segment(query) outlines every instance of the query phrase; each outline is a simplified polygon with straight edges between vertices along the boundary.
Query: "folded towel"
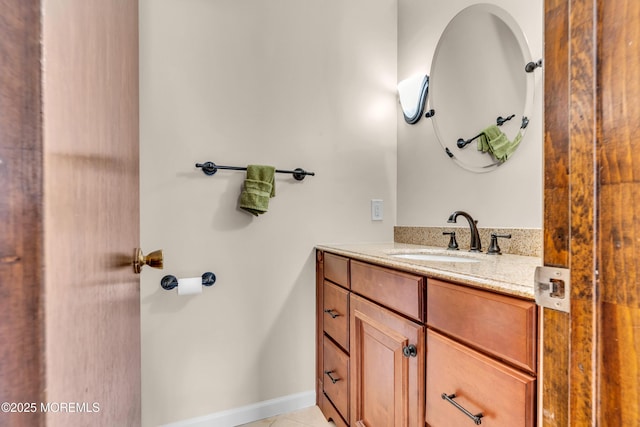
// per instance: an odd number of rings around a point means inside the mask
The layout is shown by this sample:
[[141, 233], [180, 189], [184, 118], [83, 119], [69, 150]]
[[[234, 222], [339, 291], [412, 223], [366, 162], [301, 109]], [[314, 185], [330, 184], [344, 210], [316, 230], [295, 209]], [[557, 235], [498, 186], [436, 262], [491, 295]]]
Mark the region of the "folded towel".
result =
[[478, 151], [486, 152], [490, 152], [498, 161], [503, 162], [507, 160], [513, 153], [521, 141], [522, 137], [521, 129], [518, 133], [513, 141], [509, 141], [506, 135], [495, 125], [491, 125], [483, 131], [478, 139], [477, 147]]
[[256, 216], [265, 213], [268, 209], [270, 198], [275, 196], [275, 168], [272, 166], [256, 165], [249, 165], [247, 168], [246, 178], [244, 182], [244, 188], [240, 196], [240, 208]]

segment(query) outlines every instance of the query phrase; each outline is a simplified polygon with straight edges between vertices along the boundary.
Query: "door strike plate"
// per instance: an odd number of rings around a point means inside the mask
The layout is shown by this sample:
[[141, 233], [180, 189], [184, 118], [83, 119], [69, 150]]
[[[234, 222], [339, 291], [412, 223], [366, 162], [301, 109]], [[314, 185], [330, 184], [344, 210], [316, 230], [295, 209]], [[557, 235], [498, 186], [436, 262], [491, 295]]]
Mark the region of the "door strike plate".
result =
[[570, 311], [570, 269], [544, 266], [538, 266], [535, 272], [534, 286], [535, 300], [537, 304], [543, 307], [569, 313]]

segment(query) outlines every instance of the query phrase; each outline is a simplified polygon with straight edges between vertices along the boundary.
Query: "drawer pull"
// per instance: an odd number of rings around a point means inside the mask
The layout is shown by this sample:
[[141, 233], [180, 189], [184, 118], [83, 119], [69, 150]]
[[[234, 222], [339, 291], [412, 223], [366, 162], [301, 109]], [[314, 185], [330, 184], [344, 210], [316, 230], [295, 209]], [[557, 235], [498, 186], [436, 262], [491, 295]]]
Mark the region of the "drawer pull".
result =
[[340, 378], [334, 378], [331, 374], [334, 372], [332, 371], [324, 371], [324, 374], [327, 375], [333, 384], [337, 383], [339, 380], [340, 382]]
[[411, 344], [410, 345], [403, 347], [403, 353], [404, 357], [408, 358], [411, 357], [417, 357], [417, 349], [415, 345]]
[[325, 309], [324, 312], [328, 314], [334, 319], [338, 317], [339, 315], [340, 314], [334, 311], [336, 310], [330, 309]]
[[453, 405], [462, 412], [474, 421], [475, 425], [480, 425], [483, 414], [479, 413], [475, 415], [470, 412], [455, 401], [453, 400], [456, 396], [456, 393], [448, 395], [446, 393], [442, 393], [441, 397]]

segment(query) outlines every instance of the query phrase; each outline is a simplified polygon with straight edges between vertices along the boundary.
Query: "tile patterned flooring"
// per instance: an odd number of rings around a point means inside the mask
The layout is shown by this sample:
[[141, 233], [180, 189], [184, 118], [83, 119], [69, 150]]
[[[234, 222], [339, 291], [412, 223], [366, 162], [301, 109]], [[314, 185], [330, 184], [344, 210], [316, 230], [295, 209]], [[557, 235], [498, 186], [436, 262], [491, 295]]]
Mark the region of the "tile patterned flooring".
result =
[[242, 427], [335, 427], [335, 424], [331, 422], [327, 422], [320, 410], [317, 406], [313, 406], [301, 410], [269, 418], [243, 425]]

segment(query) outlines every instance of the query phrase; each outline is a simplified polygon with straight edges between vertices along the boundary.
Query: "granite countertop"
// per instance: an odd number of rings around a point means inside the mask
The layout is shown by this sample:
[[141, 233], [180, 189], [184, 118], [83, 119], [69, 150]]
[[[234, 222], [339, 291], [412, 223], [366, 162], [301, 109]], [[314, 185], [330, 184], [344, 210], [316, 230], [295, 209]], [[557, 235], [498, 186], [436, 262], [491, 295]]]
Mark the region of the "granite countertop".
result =
[[[326, 244], [316, 245], [317, 249], [380, 265], [439, 279], [441, 279], [501, 293], [533, 300], [534, 296], [533, 282], [536, 267], [542, 264], [542, 259], [537, 257], [504, 254], [500, 255], [489, 255], [485, 253], [472, 253], [462, 249], [458, 251], [448, 251], [440, 247], [426, 246], [394, 242], [388, 243], [340, 244]], [[413, 260], [396, 258], [390, 255], [401, 253], [421, 253], [452, 254], [456, 256], [476, 259], [480, 262], [462, 262]]]

